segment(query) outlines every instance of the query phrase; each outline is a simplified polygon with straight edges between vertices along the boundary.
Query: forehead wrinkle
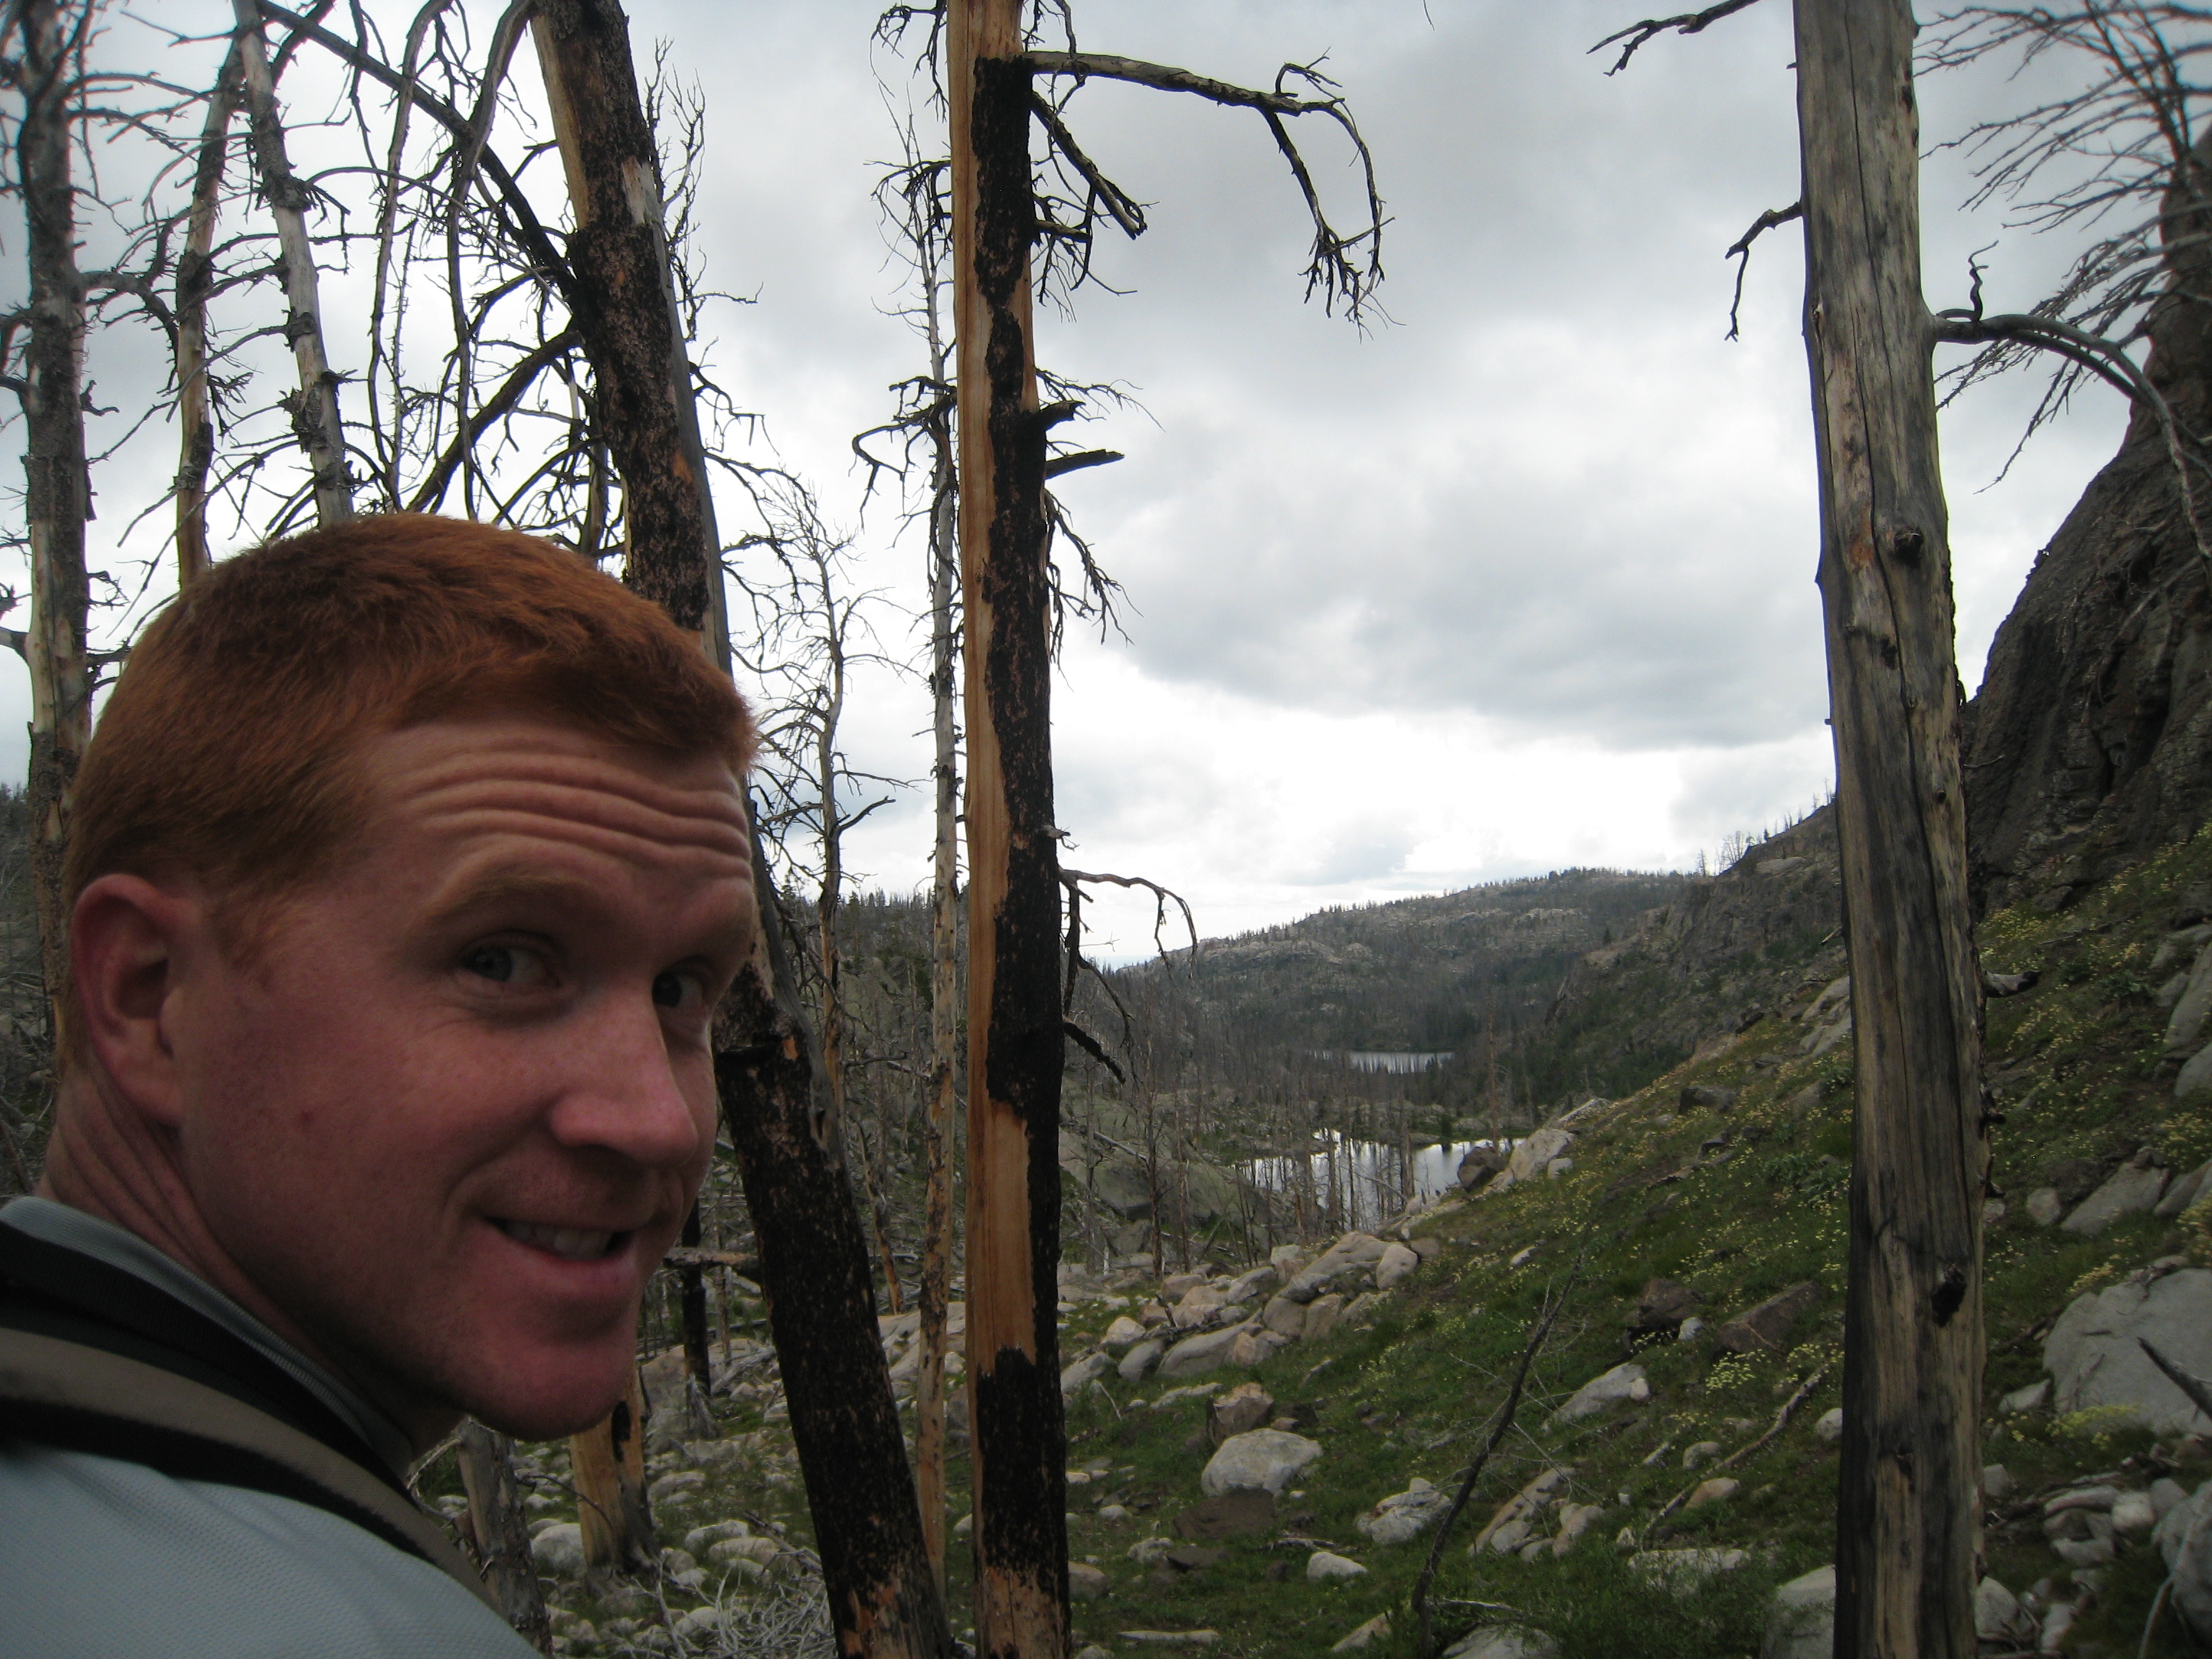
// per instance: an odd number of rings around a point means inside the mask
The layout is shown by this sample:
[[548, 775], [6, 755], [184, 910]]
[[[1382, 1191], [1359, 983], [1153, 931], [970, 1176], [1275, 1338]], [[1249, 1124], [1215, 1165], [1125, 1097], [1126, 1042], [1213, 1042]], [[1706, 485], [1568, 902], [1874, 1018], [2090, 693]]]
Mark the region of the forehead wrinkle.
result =
[[475, 777], [412, 791], [408, 808], [428, 828], [466, 835], [495, 820], [531, 834], [524, 824], [565, 824], [606, 831], [628, 840], [664, 847], [708, 850], [749, 860], [750, 844], [742, 812], [732, 795], [711, 791], [689, 792], [675, 811], [596, 788], [544, 781], [490, 780]]
[[[604, 886], [579, 874], [550, 869], [535, 860], [506, 854], [490, 863], [463, 867], [442, 884], [431, 907], [433, 925], [445, 923], [475, 911], [493, 908], [512, 902], [544, 902], [588, 910], [605, 897]], [[745, 914], [750, 910], [750, 889], [734, 864], [725, 877], [732, 893], [727, 929], [721, 929], [734, 936], [746, 933]], [[715, 884], [714, 876], [702, 877], [698, 884], [702, 890]]]

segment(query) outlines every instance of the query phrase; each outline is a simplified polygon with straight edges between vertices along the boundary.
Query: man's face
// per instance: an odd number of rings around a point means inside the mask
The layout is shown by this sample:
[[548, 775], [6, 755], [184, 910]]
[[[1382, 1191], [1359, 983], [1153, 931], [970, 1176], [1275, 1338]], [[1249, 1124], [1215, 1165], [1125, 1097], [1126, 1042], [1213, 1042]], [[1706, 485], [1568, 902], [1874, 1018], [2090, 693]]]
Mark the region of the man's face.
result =
[[170, 1005], [182, 1097], [179, 1158], [207, 1231], [277, 1322], [422, 1438], [461, 1410], [526, 1438], [571, 1431], [602, 1416], [625, 1387], [641, 1293], [690, 1207], [711, 1154], [716, 1111], [708, 1019], [752, 943], [755, 914], [741, 788], [720, 759], [672, 760], [525, 717], [434, 721], [373, 740], [365, 753], [374, 805], [345, 867], [280, 904], [264, 948], [246, 964], [200, 952]]

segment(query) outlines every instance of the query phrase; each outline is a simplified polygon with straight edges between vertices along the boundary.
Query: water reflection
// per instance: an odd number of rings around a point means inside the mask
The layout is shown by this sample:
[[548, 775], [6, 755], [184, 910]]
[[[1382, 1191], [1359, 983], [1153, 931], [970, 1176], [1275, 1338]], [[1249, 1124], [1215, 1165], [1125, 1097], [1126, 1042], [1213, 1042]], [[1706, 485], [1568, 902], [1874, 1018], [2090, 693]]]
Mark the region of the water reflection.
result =
[[[1314, 1151], [1305, 1157], [1267, 1157], [1248, 1161], [1241, 1169], [1259, 1189], [1284, 1194], [1310, 1229], [1371, 1231], [1403, 1211], [1409, 1197], [1426, 1200], [1454, 1188], [1458, 1165], [1468, 1151], [1488, 1141], [1458, 1141], [1414, 1148], [1408, 1165], [1400, 1147], [1321, 1130], [1313, 1136]], [[1508, 1152], [1514, 1143], [1509, 1139], [1497, 1144]]]
[[1416, 1074], [1442, 1065], [1453, 1058], [1452, 1051], [1346, 1051], [1343, 1056], [1350, 1069], [1359, 1072], [1404, 1075]]

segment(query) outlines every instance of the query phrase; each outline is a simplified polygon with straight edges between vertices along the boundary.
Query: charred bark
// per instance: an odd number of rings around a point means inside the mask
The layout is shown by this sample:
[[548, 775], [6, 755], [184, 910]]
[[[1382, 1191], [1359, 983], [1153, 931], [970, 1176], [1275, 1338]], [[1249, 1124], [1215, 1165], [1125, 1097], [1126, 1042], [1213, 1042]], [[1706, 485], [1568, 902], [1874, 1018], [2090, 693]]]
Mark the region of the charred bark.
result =
[[1979, 1097], [1981, 991], [1970, 932], [1947, 510], [1940, 481], [1930, 356], [1934, 335], [1920, 287], [1912, 15], [1907, 0], [1798, 0], [1796, 13], [1808, 264], [1806, 328], [1820, 475], [1822, 589], [1838, 775], [1836, 805], [1850, 959], [1856, 1066], [1837, 1562], [1837, 1659], [1966, 1659], [1977, 1650], [1973, 1607], [1982, 1333], [1980, 1218], [1987, 1159]]
[[[755, 969], [741, 976], [724, 1012], [729, 1025], [750, 1040], [717, 1054], [717, 1077], [760, 1251], [759, 1272], [832, 1610], [843, 1651], [878, 1656], [949, 1656], [951, 1638], [930, 1568], [877, 1322], [867, 1249], [813, 1042], [799, 1014], [774, 910], [765, 908]], [[756, 841], [755, 878], [765, 883], [767, 865]]]
[[25, 100], [15, 146], [27, 223], [28, 335], [20, 394], [26, 418], [26, 515], [31, 560], [33, 617], [22, 645], [33, 691], [27, 799], [33, 838], [30, 860], [46, 985], [57, 1036], [68, 979], [69, 926], [61, 888], [74, 778], [91, 732], [91, 673], [86, 640], [89, 595], [85, 550], [90, 494], [82, 410], [85, 286], [77, 262], [70, 130], [76, 91], [71, 64], [91, 9], [58, 0], [28, 0], [23, 9], [21, 82]]
[[702, 634], [726, 664], [728, 639], [707, 466], [672, 277], [657, 149], [638, 92], [625, 15], [615, 0], [544, 0], [531, 23], [566, 173], [574, 221], [567, 251], [576, 299], [575, 318], [593, 368], [597, 414], [623, 482], [628, 537], [624, 583], [659, 604], [685, 629]]
[[[703, 1269], [695, 1263], [678, 1262], [679, 1297], [684, 1345], [690, 1374], [703, 1395], [710, 1394], [713, 1383], [709, 1329]], [[696, 1250], [703, 1242], [699, 1205], [695, 1202], [683, 1228], [681, 1244]]]
[[634, 1572], [649, 1572], [659, 1561], [655, 1536], [647, 1504], [643, 1462], [643, 1431], [647, 1407], [641, 1382], [633, 1366], [625, 1395], [606, 1419], [570, 1437], [571, 1468], [579, 1502], [579, 1515], [585, 1560], [589, 1566]]
[[969, 783], [969, 1089], [968, 1356], [975, 1493], [976, 1627], [981, 1654], [1051, 1659], [1068, 1651], [1064, 1422], [1057, 1367], [1058, 1132], [1064, 1039], [1060, 1004], [1059, 890], [1049, 725], [1050, 639], [1045, 417], [1036, 406], [1029, 264], [1036, 228], [1029, 143], [1032, 69], [1021, 54], [1018, 0], [952, 0], [947, 44], [952, 156], [954, 290]]
[[[761, 1268], [840, 1649], [882, 1659], [946, 1659], [951, 1637], [922, 1544], [921, 1523], [869, 1290], [866, 1246], [823, 1085], [818, 1052], [799, 1011], [791, 965], [778, 931], [772, 877], [756, 836], [753, 878], [762, 926], [754, 956], [720, 1012], [717, 1078], [760, 1249]], [[623, 15], [612, 0], [546, 0], [532, 23], [573, 198], [576, 227], [568, 251], [577, 325], [592, 367], [598, 420], [623, 481], [629, 555], [624, 579], [695, 634], [726, 672], [731, 662], [720, 577], [720, 548], [666, 246], [657, 158], [638, 91]]]

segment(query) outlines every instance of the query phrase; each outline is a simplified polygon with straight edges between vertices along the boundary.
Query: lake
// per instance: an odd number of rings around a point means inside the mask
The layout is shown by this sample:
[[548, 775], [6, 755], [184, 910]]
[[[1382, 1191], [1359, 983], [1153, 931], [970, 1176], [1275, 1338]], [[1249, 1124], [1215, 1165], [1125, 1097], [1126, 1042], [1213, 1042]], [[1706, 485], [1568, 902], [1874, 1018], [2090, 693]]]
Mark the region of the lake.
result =
[[[1341, 1231], [1372, 1231], [1403, 1210], [1401, 1148], [1394, 1146], [1343, 1136], [1334, 1131], [1322, 1131], [1314, 1135], [1315, 1150], [1304, 1158], [1304, 1180], [1309, 1182], [1309, 1224], [1317, 1231], [1325, 1223]], [[1414, 1148], [1412, 1159], [1412, 1187], [1415, 1195], [1428, 1200], [1454, 1188], [1460, 1162], [1474, 1146], [1489, 1142], [1465, 1141]], [[1288, 1194], [1302, 1183], [1301, 1158], [1294, 1156], [1254, 1158], [1241, 1168], [1261, 1190]], [[1511, 1139], [1501, 1143], [1509, 1151]]]

